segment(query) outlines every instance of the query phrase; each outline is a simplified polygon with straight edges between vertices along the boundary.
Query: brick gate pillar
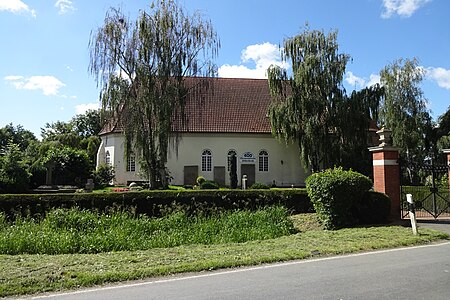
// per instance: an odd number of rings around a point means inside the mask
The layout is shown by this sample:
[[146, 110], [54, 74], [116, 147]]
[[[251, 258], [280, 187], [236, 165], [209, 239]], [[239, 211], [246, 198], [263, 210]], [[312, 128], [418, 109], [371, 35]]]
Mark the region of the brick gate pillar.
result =
[[450, 190], [450, 149], [443, 149], [442, 152], [446, 154], [447, 154], [447, 165], [449, 166], [448, 175], [448, 186]]
[[375, 191], [384, 193], [390, 197], [391, 201], [391, 207], [390, 220], [397, 220], [401, 218], [400, 209], [400, 169], [398, 159], [399, 161], [399, 149], [392, 146], [390, 137], [391, 131], [387, 129], [383, 128], [376, 133], [380, 136], [380, 145], [374, 147], [370, 147], [368, 151], [372, 152], [373, 166], [374, 187]]

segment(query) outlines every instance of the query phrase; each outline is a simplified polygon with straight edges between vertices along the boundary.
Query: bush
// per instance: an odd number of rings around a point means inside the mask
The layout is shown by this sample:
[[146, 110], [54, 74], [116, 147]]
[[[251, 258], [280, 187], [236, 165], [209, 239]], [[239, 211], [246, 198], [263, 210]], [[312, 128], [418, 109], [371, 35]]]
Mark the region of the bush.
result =
[[94, 180], [95, 188], [102, 188], [107, 186], [111, 184], [110, 183], [115, 177], [115, 172], [113, 167], [107, 164], [100, 164], [99, 166], [92, 174]]
[[202, 186], [200, 185], [206, 181], [206, 179], [202, 176], [198, 176], [196, 180], [197, 185], [200, 186]]
[[270, 189], [270, 186], [266, 184], [262, 183], [255, 183], [249, 188], [252, 189]]
[[207, 180], [203, 181], [200, 185], [200, 189], [219, 189], [219, 185], [216, 182], [212, 181]]
[[391, 206], [391, 200], [386, 194], [373, 191], [367, 191], [360, 199], [355, 202], [353, 207], [352, 212], [355, 218], [359, 224], [378, 224], [387, 223], [389, 218]]
[[372, 187], [372, 183], [369, 178], [359, 173], [352, 171], [347, 171], [340, 168], [329, 169], [323, 172], [313, 174], [306, 179], [306, 186], [308, 194], [320, 220], [326, 229], [335, 229], [356, 223], [352, 216], [351, 209], [354, 203], [362, 198], [365, 193]]

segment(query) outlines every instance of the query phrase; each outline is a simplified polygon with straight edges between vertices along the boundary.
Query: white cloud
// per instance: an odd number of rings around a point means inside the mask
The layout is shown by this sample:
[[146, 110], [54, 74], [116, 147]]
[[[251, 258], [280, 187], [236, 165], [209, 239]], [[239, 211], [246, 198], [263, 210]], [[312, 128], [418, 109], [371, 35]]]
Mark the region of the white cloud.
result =
[[437, 68], [431, 67], [425, 69], [426, 71], [426, 76], [431, 79], [437, 82], [438, 86], [446, 89], [450, 89], [450, 71], [440, 67]]
[[397, 14], [402, 17], [410, 17], [416, 11], [427, 3], [432, 0], [383, 0], [383, 6], [385, 10], [382, 14], [381, 17], [386, 19], [391, 17]]
[[8, 75], [10, 76], [6, 76], [5, 75], [4, 80], [9, 81], [14, 81], [23, 79], [25, 77], [18, 75]]
[[36, 11], [20, 0], [0, 0], [0, 11], [9, 11], [16, 14], [25, 12], [35, 18], [36, 16]]
[[94, 103], [83, 104], [77, 105], [75, 106], [76, 114], [84, 114], [86, 111], [91, 110], [96, 110], [100, 108], [100, 106], [98, 102]]
[[76, 9], [73, 4], [72, 1], [66, 0], [57, 0], [54, 6], [58, 9], [58, 12], [60, 15], [68, 13], [68, 12], [75, 11]]
[[345, 75], [345, 80], [348, 84], [356, 89], [360, 89], [362, 88], [369, 87], [375, 84], [380, 83], [380, 76], [376, 74], [371, 74], [368, 81], [366, 78], [359, 77], [355, 75], [350, 71], [347, 71]]
[[231, 65], [225, 64], [227, 65], [222, 65], [218, 70], [218, 76], [220, 77], [233, 78], [257, 78], [261, 79], [267, 77], [266, 70], [267, 69], [251, 69], [245, 66], [241, 65]]
[[[276, 45], [266, 42], [267, 43], [251, 45], [247, 47], [242, 51], [241, 56], [242, 61], [240, 65], [232, 65], [226, 64], [221, 66], [218, 71], [219, 77], [238, 78], [267, 78], [267, 70], [270, 65], [277, 65], [284, 68], [288, 68], [289, 64], [286, 62], [282, 62], [280, 56], [280, 49]], [[249, 67], [247, 63], [253, 63], [255, 67]]]
[[375, 74], [371, 74], [369, 78], [369, 80], [366, 84], [366, 87], [369, 87], [376, 84], [380, 84], [381, 83], [381, 79], [380, 75]]
[[21, 76], [12, 75], [4, 77], [4, 79], [12, 84], [16, 89], [33, 90], [41, 90], [43, 94], [47, 96], [54, 95], [58, 95], [59, 89], [65, 86], [60, 80], [53, 76], [32, 76], [28, 78]]
[[347, 71], [346, 74], [345, 81], [350, 85], [353, 87], [357, 88], [358, 87], [360, 88], [364, 86], [365, 85], [365, 81], [363, 78], [355, 76], [351, 71]]

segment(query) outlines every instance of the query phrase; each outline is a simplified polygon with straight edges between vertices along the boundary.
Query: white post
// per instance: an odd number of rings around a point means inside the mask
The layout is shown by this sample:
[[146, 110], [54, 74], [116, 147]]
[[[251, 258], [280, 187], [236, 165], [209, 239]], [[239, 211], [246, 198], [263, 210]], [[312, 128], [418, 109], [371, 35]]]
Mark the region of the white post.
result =
[[242, 189], [245, 190], [247, 189], [247, 175], [243, 175], [242, 182]]
[[417, 224], [415, 214], [415, 209], [412, 194], [407, 194], [407, 200], [409, 208], [409, 213], [412, 229], [414, 235], [417, 235], [418, 233], [417, 228]]

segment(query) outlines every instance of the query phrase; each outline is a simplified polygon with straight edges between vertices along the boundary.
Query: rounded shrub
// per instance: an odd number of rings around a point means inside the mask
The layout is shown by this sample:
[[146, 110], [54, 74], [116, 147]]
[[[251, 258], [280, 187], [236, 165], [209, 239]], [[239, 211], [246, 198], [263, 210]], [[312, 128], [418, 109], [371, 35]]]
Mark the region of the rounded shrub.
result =
[[207, 180], [202, 176], [198, 176], [196, 180], [197, 185], [199, 186], [203, 185], [201, 184], [203, 183]]
[[255, 183], [251, 185], [250, 189], [270, 189], [270, 186], [266, 184], [262, 183]]
[[200, 189], [219, 189], [219, 185], [216, 182], [208, 180], [206, 180], [200, 184]]
[[354, 224], [355, 222], [351, 210], [353, 204], [363, 197], [364, 194], [372, 188], [372, 183], [369, 178], [359, 173], [349, 170], [344, 170], [341, 168], [335, 168], [326, 170], [322, 172], [313, 174], [306, 179], [306, 186], [308, 195], [320, 220], [326, 229], [335, 229]]
[[378, 192], [372, 191], [368, 191], [359, 199], [355, 202], [353, 207], [352, 212], [355, 218], [361, 224], [380, 224], [388, 222], [391, 208], [391, 200], [386, 194]]

